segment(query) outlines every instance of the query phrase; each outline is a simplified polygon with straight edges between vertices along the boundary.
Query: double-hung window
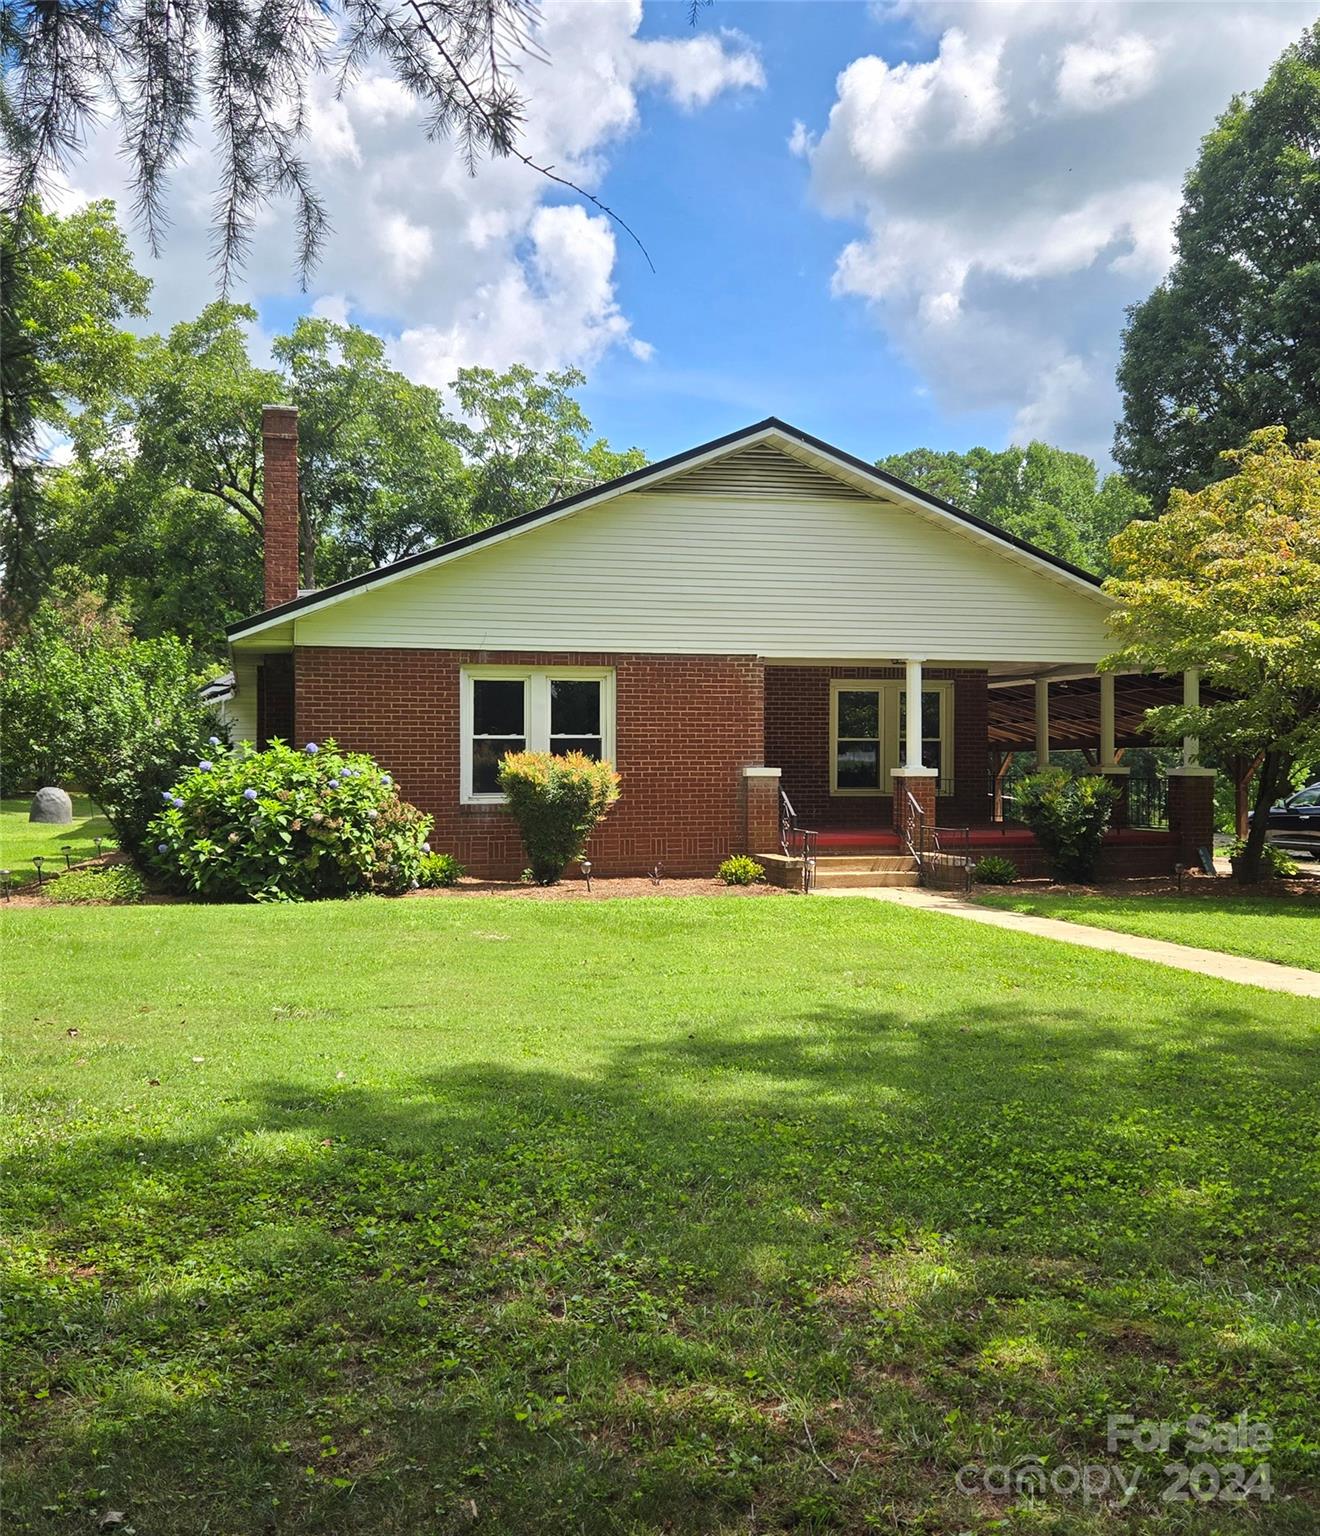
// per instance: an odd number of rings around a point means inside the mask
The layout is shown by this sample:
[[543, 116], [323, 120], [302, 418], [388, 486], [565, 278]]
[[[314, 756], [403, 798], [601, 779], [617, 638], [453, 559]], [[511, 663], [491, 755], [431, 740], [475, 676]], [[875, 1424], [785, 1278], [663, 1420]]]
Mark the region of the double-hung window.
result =
[[565, 754], [578, 751], [596, 760], [614, 757], [614, 673], [608, 669], [571, 667], [556, 668], [478, 667], [463, 669], [461, 696], [461, 798], [464, 803], [498, 803], [503, 800], [498, 781], [499, 763], [506, 754], [530, 750]]
[[[892, 793], [892, 774], [903, 760], [906, 710], [904, 682], [891, 680], [841, 679], [831, 683], [830, 712], [830, 790], [833, 795], [876, 795]], [[938, 794], [952, 793], [953, 684], [944, 680], [925, 684], [922, 693], [922, 764], [939, 772]]]

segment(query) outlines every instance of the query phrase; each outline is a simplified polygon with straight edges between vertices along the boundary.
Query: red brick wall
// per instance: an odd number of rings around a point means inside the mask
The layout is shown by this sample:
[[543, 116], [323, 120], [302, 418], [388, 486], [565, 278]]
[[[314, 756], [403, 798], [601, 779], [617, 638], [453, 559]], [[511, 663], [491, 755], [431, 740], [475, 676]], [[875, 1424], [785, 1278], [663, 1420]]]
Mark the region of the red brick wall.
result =
[[[841, 666], [765, 667], [765, 762], [783, 769], [782, 783], [802, 823], [809, 826], [890, 826], [891, 802], [890, 796], [831, 796], [830, 791], [830, 681], [837, 678], [903, 680], [903, 669]], [[953, 680], [954, 793], [937, 799], [936, 815], [940, 825], [974, 823], [988, 819], [987, 675], [982, 671], [924, 668], [926, 681]]]
[[263, 451], [263, 522], [265, 607], [270, 608], [296, 598], [299, 588], [298, 414], [295, 407], [264, 406], [262, 417]]
[[342, 747], [369, 752], [395, 775], [404, 796], [436, 819], [431, 841], [436, 849], [455, 853], [474, 873], [494, 878], [515, 877], [527, 863], [515, 825], [503, 807], [460, 805], [460, 669], [465, 665], [550, 665], [613, 666], [616, 672], [616, 765], [622, 777], [621, 795], [587, 851], [599, 876], [645, 873], [659, 860], [670, 875], [712, 874], [721, 859], [742, 849], [744, 817], [742, 767], [763, 762], [763, 667], [751, 657], [680, 657], [301, 647], [295, 651], [298, 737], [318, 741], [333, 736]]
[[1213, 774], [1184, 774], [1174, 770], [1168, 776], [1169, 828], [1179, 842], [1181, 861], [1191, 867], [1198, 865], [1199, 848], [1213, 848], [1215, 821], [1214, 793], [1215, 779]]

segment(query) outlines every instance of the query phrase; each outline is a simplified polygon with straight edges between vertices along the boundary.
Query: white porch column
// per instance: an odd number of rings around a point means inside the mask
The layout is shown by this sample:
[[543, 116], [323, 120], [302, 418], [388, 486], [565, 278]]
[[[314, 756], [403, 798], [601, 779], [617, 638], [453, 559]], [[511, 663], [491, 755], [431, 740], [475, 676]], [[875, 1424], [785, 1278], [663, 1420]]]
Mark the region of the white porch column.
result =
[[1116, 766], [1115, 719], [1115, 680], [1112, 673], [1101, 674], [1099, 681], [1100, 703], [1100, 727], [1099, 766], [1102, 772]]
[[[1184, 671], [1183, 680], [1183, 707], [1192, 708], [1199, 707], [1200, 702], [1199, 683], [1199, 668], [1189, 668]], [[1183, 737], [1182, 748], [1182, 767], [1187, 768], [1199, 767], [1199, 740], [1195, 737], [1188, 735]]]
[[1036, 767], [1042, 769], [1048, 767], [1050, 752], [1048, 682], [1046, 678], [1037, 678], [1035, 682], [1035, 724], [1036, 746]]
[[905, 696], [904, 768], [906, 772], [921, 772], [923, 767], [922, 754], [922, 659], [908, 658], [905, 662]]

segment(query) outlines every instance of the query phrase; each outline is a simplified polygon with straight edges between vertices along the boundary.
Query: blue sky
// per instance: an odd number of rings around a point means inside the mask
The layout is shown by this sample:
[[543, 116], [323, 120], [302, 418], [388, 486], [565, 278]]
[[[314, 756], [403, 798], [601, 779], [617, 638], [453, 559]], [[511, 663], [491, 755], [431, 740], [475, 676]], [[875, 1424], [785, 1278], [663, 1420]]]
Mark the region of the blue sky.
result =
[[[1231, 93], [1259, 85], [1279, 51], [1315, 18], [1314, 6], [1283, 0], [1189, 5], [1151, 0], [901, 0], [892, 4], [716, 0], [690, 30], [683, 5], [625, 0], [544, 0], [540, 40], [552, 62], [525, 67], [526, 145], [615, 207], [642, 236], [658, 270], [595, 210], [508, 161], [466, 177], [452, 149], [422, 140], [417, 108], [381, 68], [368, 68], [342, 101], [322, 86], [312, 94], [309, 159], [335, 228], [307, 294], [291, 280], [288, 210], [273, 208], [259, 230], [241, 292], [258, 306], [257, 352], [302, 309], [352, 319], [384, 334], [398, 367], [442, 388], [462, 364], [580, 367], [590, 379], [583, 399], [599, 432], [659, 457], [773, 413], [867, 457], [916, 446], [961, 448], [1039, 437], [1104, 458], [1118, 407], [1113, 374], [1125, 306], [1145, 296], [1167, 268], [1182, 178]], [[173, 231], [159, 263], [134, 235], [142, 267], [155, 281], [152, 324], [163, 327], [194, 314], [215, 292], [206, 252], [214, 182], [205, 130], [171, 183]], [[67, 197], [125, 196], [114, 136], [107, 127], [70, 174]]]
[[[824, 123], [834, 99], [836, 75], [852, 59], [879, 46], [898, 58], [911, 56], [911, 32], [900, 22], [884, 23], [863, 4], [728, 4], [720, 0], [698, 24], [736, 28], [756, 41], [767, 79], [765, 90], [725, 95], [697, 116], [660, 99], [648, 108], [645, 127], [617, 150], [603, 195], [637, 227], [659, 269], [654, 275], [628, 240], [619, 243], [618, 291], [637, 333], [657, 346], [649, 364], [614, 354], [596, 369], [585, 396], [591, 416], [611, 438], [639, 442], [657, 457], [767, 415], [778, 415], [818, 435], [877, 454], [914, 446], [962, 447], [978, 436], [998, 440], [1007, 434], [1010, 413], [989, 410], [951, 421], [934, 405], [919, 373], [904, 364], [858, 300], [831, 298], [830, 283], [842, 226], [811, 207], [809, 167], [786, 148], [794, 121]], [[641, 35], [657, 35], [683, 25], [682, 6], [648, 6]]]

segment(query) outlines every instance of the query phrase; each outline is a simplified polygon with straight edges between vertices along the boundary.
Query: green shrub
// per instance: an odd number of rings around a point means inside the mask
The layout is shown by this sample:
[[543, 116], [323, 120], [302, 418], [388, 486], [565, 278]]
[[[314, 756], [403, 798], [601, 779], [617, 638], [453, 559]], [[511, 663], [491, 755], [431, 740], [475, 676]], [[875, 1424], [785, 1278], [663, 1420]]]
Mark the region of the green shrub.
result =
[[426, 852], [422, 854], [419, 877], [419, 884], [423, 888], [453, 887], [466, 872], [465, 868], [453, 854]]
[[1061, 767], [1043, 769], [1022, 780], [1016, 787], [1016, 811], [1021, 820], [1030, 828], [1049, 862], [1052, 877], [1058, 881], [1089, 882], [1094, 878], [1100, 847], [1119, 790], [1102, 775], [1074, 776]]
[[198, 684], [187, 648], [172, 636], [137, 641], [94, 594], [57, 595], [40, 605], [29, 627], [5, 654], [0, 669], [0, 712], [4, 719], [5, 777], [8, 785], [76, 784], [95, 800], [108, 819], [121, 846], [137, 854], [147, 845], [147, 827], [160, 808], [162, 791], [174, 781], [183, 765], [211, 747], [212, 755], [224, 745], [218, 717], [198, 699]]
[[169, 802], [151, 824], [152, 864], [175, 887], [220, 900], [303, 900], [374, 892], [394, 895], [420, 884], [430, 819], [400, 798], [391, 778], [368, 755], [339, 752], [332, 741], [296, 750], [278, 741], [260, 753], [248, 746], [200, 763], [184, 775], [163, 798]]
[[1011, 859], [998, 855], [987, 855], [979, 860], [972, 871], [974, 881], [985, 884], [1004, 885], [1014, 883], [1018, 878], [1018, 869]]
[[[1289, 878], [1298, 874], [1299, 866], [1293, 857], [1284, 849], [1267, 841], [1261, 846], [1259, 869], [1264, 878]], [[1237, 839], [1228, 850], [1229, 859], [1236, 860], [1244, 854], [1246, 846], [1246, 839]]]
[[499, 782], [520, 831], [535, 883], [556, 884], [568, 862], [581, 857], [590, 834], [619, 796], [619, 776], [609, 762], [597, 762], [578, 752], [559, 756], [546, 753], [525, 752], [505, 755], [499, 766]]
[[764, 879], [766, 870], [748, 855], [735, 855], [723, 860], [717, 871], [718, 878], [728, 885], [748, 886]]
[[136, 904], [145, 896], [145, 887], [140, 875], [129, 864], [119, 863], [104, 868], [75, 870], [63, 874], [45, 887], [47, 899], [54, 904]]

